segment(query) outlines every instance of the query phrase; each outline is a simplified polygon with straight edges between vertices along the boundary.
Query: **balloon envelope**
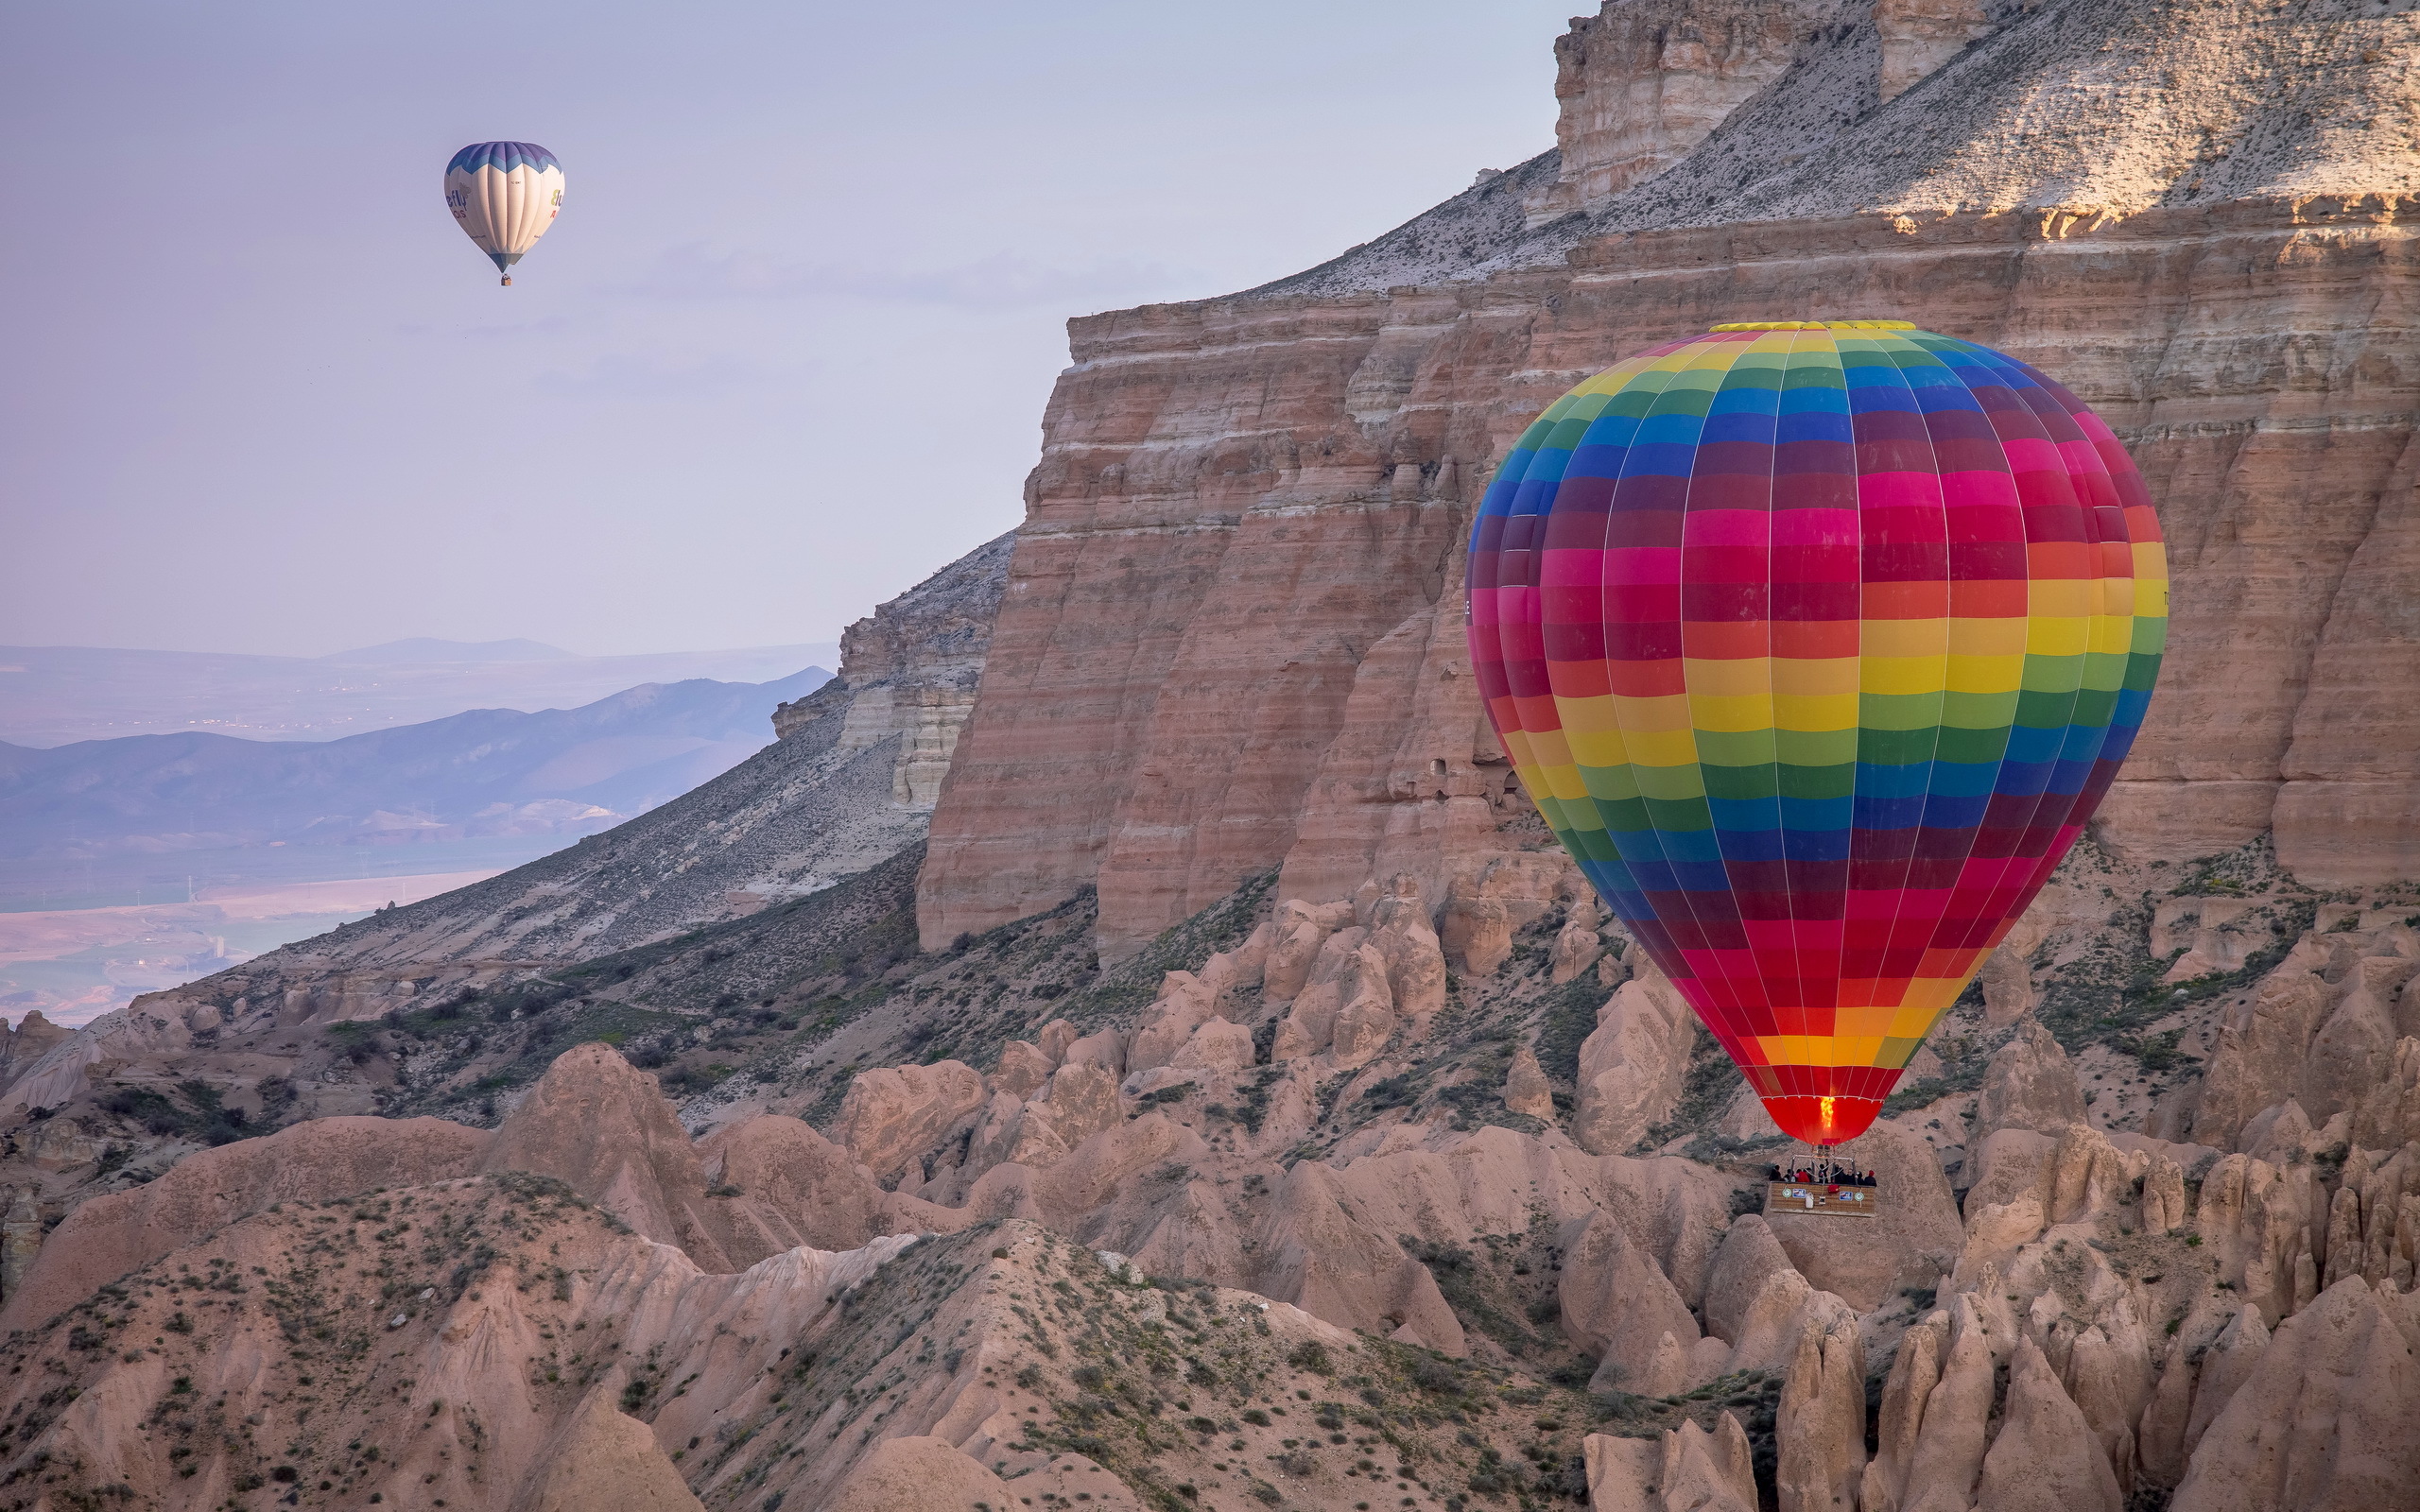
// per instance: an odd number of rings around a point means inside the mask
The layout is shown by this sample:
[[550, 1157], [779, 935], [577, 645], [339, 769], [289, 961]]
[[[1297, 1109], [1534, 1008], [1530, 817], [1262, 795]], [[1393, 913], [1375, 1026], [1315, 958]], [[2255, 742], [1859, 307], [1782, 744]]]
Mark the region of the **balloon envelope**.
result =
[[472, 240], [503, 270], [517, 263], [551, 224], [562, 204], [564, 179], [561, 165], [547, 149], [529, 143], [492, 142], [468, 146], [454, 155], [445, 171], [444, 185], [448, 208]]
[[1786, 1133], [1817, 1143], [1851, 1139], [1869, 1126], [1923, 1037], [1956, 999], [2082, 832], [2140, 727], [2164, 644], [2167, 570], [2155, 517], [2140, 477], [2109, 429], [2065, 388], [2014, 358], [1894, 321], [1732, 325], [1635, 355], [1558, 399], [1518, 439], [1485, 496], [1469, 549], [1469, 637], [1481, 694], [1523, 784], [1578, 864], [1733, 1057]]

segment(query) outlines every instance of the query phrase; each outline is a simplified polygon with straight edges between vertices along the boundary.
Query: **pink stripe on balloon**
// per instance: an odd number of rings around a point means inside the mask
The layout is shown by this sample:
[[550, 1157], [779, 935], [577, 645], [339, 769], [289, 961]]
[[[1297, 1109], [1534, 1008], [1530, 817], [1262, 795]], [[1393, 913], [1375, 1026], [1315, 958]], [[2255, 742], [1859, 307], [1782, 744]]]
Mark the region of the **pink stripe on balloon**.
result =
[[1611, 586], [1670, 584], [1678, 582], [1681, 576], [1682, 555], [1678, 548], [1655, 547], [1627, 547], [1607, 550], [1604, 582]]
[[1771, 511], [1729, 509], [1692, 509], [1684, 519], [1684, 543], [1688, 546], [1716, 545], [1762, 547], [1775, 537], [1774, 516]]
[[1860, 474], [1858, 481], [1861, 509], [1896, 507], [1938, 508], [1943, 499], [1939, 474], [1928, 472], [1895, 472]]

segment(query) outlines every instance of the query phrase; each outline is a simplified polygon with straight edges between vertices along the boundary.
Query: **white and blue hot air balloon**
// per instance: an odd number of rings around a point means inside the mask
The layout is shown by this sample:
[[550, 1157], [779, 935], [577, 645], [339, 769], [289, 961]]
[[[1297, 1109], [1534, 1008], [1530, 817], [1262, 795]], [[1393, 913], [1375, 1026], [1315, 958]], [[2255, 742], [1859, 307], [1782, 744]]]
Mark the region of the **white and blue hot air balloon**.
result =
[[523, 142], [497, 141], [475, 144], [458, 150], [448, 163], [443, 180], [449, 211], [478, 248], [504, 272], [503, 285], [511, 285], [510, 270], [547, 230], [562, 205], [564, 176], [558, 160], [544, 147]]

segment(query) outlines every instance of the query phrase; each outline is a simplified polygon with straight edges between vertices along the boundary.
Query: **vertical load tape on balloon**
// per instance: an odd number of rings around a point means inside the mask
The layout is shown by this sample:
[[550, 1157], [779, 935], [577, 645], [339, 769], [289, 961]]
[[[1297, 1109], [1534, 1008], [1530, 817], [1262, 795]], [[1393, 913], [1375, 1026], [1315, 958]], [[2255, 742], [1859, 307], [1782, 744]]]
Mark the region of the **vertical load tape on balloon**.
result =
[[547, 230], [561, 208], [564, 179], [561, 164], [547, 149], [526, 142], [487, 142], [464, 147], [448, 163], [443, 180], [448, 208], [474, 243], [493, 261], [509, 286], [510, 269]]
[[1578, 387], [1545, 410], [1504, 459], [1476, 520], [1468, 559], [1469, 639], [1483, 699], [1525, 789], [1590, 880], [1738, 1065], [1786, 1133], [1818, 1144], [1849, 1140], [1869, 1126], [1926, 1033], [1957, 998], [2083, 831], [2141, 726], [2165, 643], [2167, 569], [2156, 517], [2139, 474], [2107, 426], [2064, 387], [2022, 361], [1896, 320], [1740, 322], [1637, 354]]

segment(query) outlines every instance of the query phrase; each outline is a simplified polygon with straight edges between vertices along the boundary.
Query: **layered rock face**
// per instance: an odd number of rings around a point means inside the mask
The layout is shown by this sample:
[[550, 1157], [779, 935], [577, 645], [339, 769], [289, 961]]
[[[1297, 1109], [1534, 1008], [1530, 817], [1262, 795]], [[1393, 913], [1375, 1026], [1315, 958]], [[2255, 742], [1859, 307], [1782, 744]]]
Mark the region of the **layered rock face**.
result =
[[[1996, 346], [2058, 374], [2119, 430], [2161, 504], [2175, 580], [2169, 671], [2133, 762], [2103, 813], [2110, 843], [2137, 855], [2203, 855], [2273, 828], [2285, 863], [2319, 883], [2365, 884], [2420, 869], [2420, 729], [2401, 690], [2420, 673], [2420, 637], [2402, 611], [2416, 574], [2412, 238], [2399, 213], [2413, 187], [2411, 16], [2342, 8], [2068, 4], [2014, 13], [1996, 31], [1957, 7], [1855, 9], [1810, 34], [1811, 9], [1610, 4], [1564, 42], [1564, 146], [1318, 270], [1232, 299], [1137, 309], [1071, 322], [1075, 360], [1054, 395], [985, 682], [938, 810], [919, 908], [927, 944], [1028, 914], [1097, 882], [1103, 950], [1118, 955], [1260, 870], [1283, 866], [1287, 891], [1319, 901], [1400, 868], [1422, 874], [1436, 903], [1498, 855], [1537, 842], [1504, 832], [1502, 768], [1472, 695], [1456, 607], [1468, 513], [1505, 442], [1555, 394], [1627, 352], [1739, 318], [1894, 316]], [[1952, 60], [1884, 102], [1885, 79], [1947, 51]]]
[[[1004, 536], [988, 542], [849, 627], [841, 637], [841, 674], [849, 708], [831, 753], [841, 759], [879, 746], [893, 746], [892, 801], [902, 808], [930, 810], [973, 703], [1006, 578], [1012, 536]], [[778, 707], [772, 718], [777, 737], [785, 739], [814, 728], [820, 714], [810, 697]]]

